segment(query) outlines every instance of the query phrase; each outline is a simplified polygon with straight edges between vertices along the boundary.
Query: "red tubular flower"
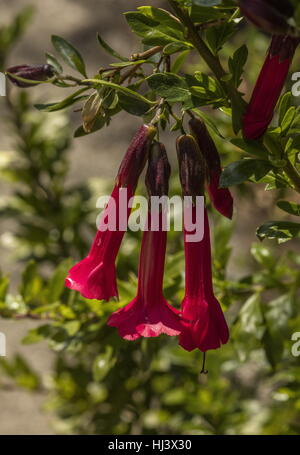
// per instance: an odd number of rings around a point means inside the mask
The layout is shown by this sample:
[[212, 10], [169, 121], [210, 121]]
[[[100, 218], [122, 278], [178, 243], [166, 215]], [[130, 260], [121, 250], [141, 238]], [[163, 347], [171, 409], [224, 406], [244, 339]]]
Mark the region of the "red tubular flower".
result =
[[273, 117], [274, 111], [282, 90], [289, 71], [296, 48], [299, 43], [299, 39], [294, 38], [287, 36], [274, 36], [264, 64], [257, 81], [249, 104], [243, 119], [243, 133], [245, 138], [249, 140], [260, 138], [266, 131]]
[[220, 178], [222, 171], [221, 163], [219, 154], [214, 142], [209, 133], [203, 121], [197, 118], [194, 118], [190, 120], [189, 124], [191, 132], [194, 136], [199, 146], [201, 152], [205, 159], [208, 170], [208, 185], [207, 189], [213, 206], [224, 216], [231, 219], [233, 214], [233, 198], [228, 188], [219, 188]]
[[[131, 211], [128, 207], [128, 203], [130, 199], [134, 194], [138, 179], [145, 165], [152, 140], [156, 132], [155, 127], [144, 125], [138, 130], [128, 149], [122, 162], [116, 179], [116, 183], [107, 206], [100, 221], [100, 225], [104, 224], [110, 210], [116, 210], [116, 216], [119, 217], [119, 209], [121, 204], [124, 212], [124, 219], [117, 218], [116, 226], [116, 230], [99, 230], [96, 235], [90, 251], [87, 257], [71, 268], [65, 282], [66, 286], [70, 288], [78, 291], [85, 297], [90, 299], [107, 300], [113, 297], [118, 297], [116, 278], [115, 261], [127, 226], [127, 222]], [[126, 190], [122, 195], [122, 189]]]
[[210, 238], [208, 217], [205, 209], [204, 228], [204, 237], [202, 241], [198, 242], [187, 242], [186, 237], [187, 233], [185, 231], [185, 269], [186, 277], [185, 296], [182, 302], [182, 318], [191, 322], [186, 324], [180, 336], [180, 345], [186, 350], [191, 351], [197, 348], [204, 352], [211, 349], [218, 349], [222, 344], [226, 344], [229, 338], [229, 331], [220, 305], [213, 292], [211, 265], [211, 255]]
[[[162, 229], [164, 218], [167, 213], [163, 210], [155, 214], [152, 206], [152, 211], [149, 211], [147, 225], [150, 230], [154, 215], [159, 216], [159, 230], [155, 231], [153, 230], [144, 231], [142, 241], [138, 277], [138, 288], [137, 295], [129, 304], [112, 314], [108, 321], [108, 326], [117, 327], [121, 337], [128, 340], [134, 340], [141, 337], [156, 337], [163, 333], [171, 336], [178, 335], [181, 330], [181, 320], [178, 311], [168, 304], [163, 295], [163, 279], [167, 236], [167, 232]], [[152, 148], [150, 156], [146, 179], [149, 196], [160, 196], [167, 195], [168, 191], [168, 183], [170, 172], [170, 168], [165, 150], [162, 144], [156, 143]]]
[[[228, 328], [220, 305], [213, 293], [210, 238], [208, 217], [205, 209], [204, 218], [204, 236], [202, 240], [197, 242], [191, 242], [187, 240], [191, 233], [186, 231], [184, 236], [185, 242], [185, 275], [186, 277], [185, 296], [182, 302], [182, 310], [183, 328], [179, 340], [180, 345], [186, 350], [191, 351], [197, 348], [204, 352], [210, 349], [216, 349], [227, 342], [229, 338]], [[203, 179], [203, 173], [199, 173], [199, 178], [197, 182], [194, 178], [189, 178], [190, 169], [198, 168], [201, 164], [199, 161], [199, 154], [192, 140], [188, 151], [186, 135], [177, 140], [177, 151], [178, 155], [181, 181], [184, 195], [203, 195], [203, 189], [201, 192], [201, 179]], [[192, 207], [194, 220], [196, 216], [196, 207]], [[192, 187], [186, 187], [186, 181], [189, 181]], [[195, 165], [186, 166], [187, 162]], [[184, 140], [184, 146], [181, 145]]]

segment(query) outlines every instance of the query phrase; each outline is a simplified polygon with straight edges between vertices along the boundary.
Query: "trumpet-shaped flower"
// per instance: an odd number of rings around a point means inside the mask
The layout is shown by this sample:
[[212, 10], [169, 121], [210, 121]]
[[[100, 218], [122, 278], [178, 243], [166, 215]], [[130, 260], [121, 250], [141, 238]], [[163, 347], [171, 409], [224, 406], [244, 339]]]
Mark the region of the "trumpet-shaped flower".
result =
[[[153, 216], [158, 217], [158, 230], [147, 230], [143, 232], [138, 274], [138, 285], [137, 296], [128, 304], [111, 315], [108, 321], [108, 325], [117, 328], [121, 337], [128, 340], [134, 340], [141, 337], [156, 337], [163, 333], [171, 336], [178, 335], [181, 330], [181, 321], [178, 310], [169, 305], [163, 295], [163, 281], [167, 236], [167, 232], [163, 229], [166, 213], [165, 209], [148, 211], [147, 228], [151, 229]], [[151, 150], [146, 178], [149, 195], [161, 196], [168, 194], [168, 183], [170, 172], [170, 168], [165, 150], [162, 144], [156, 143]]]
[[[108, 227], [105, 229], [99, 229], [96, 235], [88, 256], [71, 268], [66, 279], [65, 283], [67, 287], [77, 290], [85, 297], [90, 299], [107, 300], [113, 297], [118, 297], [118, 293], [116, 281], [115, 261], [125, 232], [128, 220], [130, 214], [129, 201], [134, 194], [139, 176], [143, 169], [147, 158], [151, 142], [155, 133], [155, 128], [151, 126], [143, 125], [139, 130], [133, 139], [122, 162], [117, 176], [116, 183], [109, 201], [100, 221], [100, 228], [105, 224], [105, 221], [113, 210], [117, 216], [116, 225], [113, 230]], [[122, 198], [122, 190], [126, 189], [125, 194], [125, 198]], [[124, 219], [120, 219], [120, 212]]]

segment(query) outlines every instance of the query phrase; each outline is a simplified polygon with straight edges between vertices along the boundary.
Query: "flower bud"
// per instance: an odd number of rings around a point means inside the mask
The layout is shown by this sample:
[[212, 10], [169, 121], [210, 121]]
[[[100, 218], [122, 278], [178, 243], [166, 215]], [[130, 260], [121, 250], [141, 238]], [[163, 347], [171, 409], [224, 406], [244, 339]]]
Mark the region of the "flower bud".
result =
[[204, 157], [207, 164], [208, 169], [211, 171], [221, 171], [221, 163], [219, 154], [214, 142], [209, 134], [205, 124], [202, 119], [193, 117], [189, 122], [189, 125], [191, 133], [196, 139], [199, 146], [200, 150]]
[[190, 196], [194, 197], [204, 195], [205, 179], [205, 162], [201, 154], [197, 143], [193, 136], [189, 135], [183, 135], [178, 137], [176, 143], [179, 166], [179, 173], [183, 194], [185, 196]]
[[220, 180], [222, 172], [221, 162], [219, 154], [215, 144], [206, 127], [205, 123], [199, 118], [194, 117], [189, 122], [190, 130], [196, 140], [199, 147], [200, 151], [203, 156], [207, 166], [207, 177], [208, 181], [207, 188], [211, 202], [216, 209], [224, 216], [231, 219], [233, 214], [233, 198], [228, 188], [220, 188]]
[[148, 167], [145, 180], [146, 186], [148, 191], [149, 197], [154, 196], [160, 197], [168, 194], [169, 186], [169, 180], [171, 172], [171, 168], [168, 159], [165, 147], [162, 143], [155, 142], [152, 146], [150, 151], [148, 163]]
[[286, 60], [290, 60], [290, 64], [295, 54], [296, 49], [300, 42], [299, 38], [295, 38], [288, 36], [278, 36], [274, 35], [269, 49], [268, 54], [269, 59], [275, 56], [279, 57], [278, 58], [279, 62], [283, 62]]
[[11, 67], [7, 69], [7, 75], [10, 81], [14, 84], [19, 87], [25, 88], [33, 86], [37, 84], [21, 81], [13, 77], [13, 75], [20, 77], [24, 79], [35, 81], [46, 81], [55, 75], [55, 71], [54, 67], [48, 64], [38, 65], [32, 66], [26, 65], [22, 65]]
[[139, 177], [145, 166], [148, 156], [150, 147], [153, 139], [156, 133], [156, 128], [151, 125], [142, 125], [137, 132], [132, 141], [121, 163], [117, 176], [116, 183], [120, 186], [125, 187], [129, 185], [134, 188], [136, 187]]
[[289, 25], [285, 16], [281, 12], [281, 11], [271, 4], [263, 0], [240, 0], [240, 8], [242, 13], [247, 19], [266, 32], [273, 34], [280, 34], [284, 35], [288, 33], [291, 29], [290, 25]]
[[273, 117], [275, 108], [285, 83], [296, 48], [299, 43], [299, 39], [288, 36], [273, 36], [271, 44], [266, 58], [261, 70], [253, 91], [250, 101], [243, 118], [243, 131], [244, 137], [248, 140], [252, 140], [257, 139], [264, 135]]
[[288, 18], [293, 16], [294, 14], [294, 7], [290, 2], [289, 0], [262, 0], [266, 3], [270, 5], [280, 13], [287, 17]]

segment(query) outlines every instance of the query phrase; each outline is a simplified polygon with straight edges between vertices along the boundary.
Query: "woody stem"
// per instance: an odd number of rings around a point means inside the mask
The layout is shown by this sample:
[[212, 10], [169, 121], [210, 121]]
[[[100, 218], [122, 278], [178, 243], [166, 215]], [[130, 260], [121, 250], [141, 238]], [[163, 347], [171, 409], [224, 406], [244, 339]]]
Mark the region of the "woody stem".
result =
[[227, 74], [222, 65], [218, 57], [219, 56], [214, 55], [199, 34], [197, 28], [194, 24], [188, 13], [178, 4], [176, 0], [167, 0], [179, 19], [182, 23], [188, 29], [189, 37], [192, 43], [200, 55], [214, 74], [225, 91], [225, 92], [229, 94], [232, 104], [240, 105], [239, 94], [237, 90], [232, 83], [224, 81], [224, 77]]

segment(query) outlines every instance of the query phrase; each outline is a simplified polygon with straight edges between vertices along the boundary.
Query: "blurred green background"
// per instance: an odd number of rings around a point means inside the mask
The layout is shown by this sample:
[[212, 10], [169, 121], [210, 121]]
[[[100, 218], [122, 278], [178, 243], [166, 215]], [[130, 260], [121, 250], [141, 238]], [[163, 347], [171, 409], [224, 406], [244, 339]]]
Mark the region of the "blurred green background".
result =
[[[0, 329], [7, 337], [7, 357], [0, 359], [0, 434], [46, 434], [50, 433], [99, 434], [300, 434], [300, 359], [291, 355], [292, 334], [300, 330], [299, 289], [300, 277], [299, 244], [295, 241], [279, 245], [272, 242], [259, 243], [255, 236], [255, 228], [269, 219], [283, 217], [275, 205], [277, 198], [286, 196], [287, 189], [265, 192], [264, 185], [245, 184], [235, 188], [235, 214], [233, 224], [210, 211], [213, 230], [214, 285], [231, 329], [231, 341], [221, 349], [208, 354], [208, 376], [200, 376], [201, 352], [187, 353], [177, 345], [177, 340], [162, 336], [157, 339], [129, 342], [119, 339], [114, 329], [105, 326], [106, 317], [117, 307], [115, 303], [103, 304], [83, 299], [63, 286], [66, 272], [74, 261], [84, 256], [95, 231], [96, 198], [109, 192], [119, 161], [141, 120], [125, 113], [119, 114], [109, 127], [88, 137], [72, 139], [73, 132], [80, 123], [80, 112], [41, 114], [32, 107], [35, 102], [47, 102], [64, 98], [60, 90], [44, 85], [29, 91], [10, 89], [7, 98], [0, 98], [2, 118], [1, 129], [0, 183], [2, 195], [0, 207], [1, 234]], [[44, 51], [49, 51], [51, 34], [62, 35], [77, 46], [85, 57], [90, 74], [111, 62], [97, 44], [95, 37], [97, 30], [115, 48], [126, 56], [139, 49], [122, 16], [122, 12], [140, 5], [138, 1], [115, 1], [103, 0], [44, 2], [17, 0], [4, 5], [0, 30], [0, 71], [11, 64], [44, 63]], [[242, 88], [248, 98], [270, 39], [246, 25], [224, 50], [224, 59], [245, 42], [249, 45], [249, 59]], [[119, 285], [122, 305], [135, 295], [140, 236], [127, 233], [118, 262]], [[166, 297], [176, 305], [180, 303], [184, 290], [182, 239], [179, 233], [170, 233], [164, 286]], [[176, 133], [163, 135], [173, 168], [172, 193], [179, 193], [174, 146]], [[222, 153], [223, 165], [239, 157], [239, 152], [229, 144], [216, 138]], [[215, 120], [225, 137], [230, 135], [229, 119], [215, 114]], [[186, 70], [204, 68], [195, 55], [187, 63]], [[15, 18], [21, 8], [34, 5], [34, 13], [27, 9]], [[162, 1], [151, 1], [152, 6], [166, 6]]]

